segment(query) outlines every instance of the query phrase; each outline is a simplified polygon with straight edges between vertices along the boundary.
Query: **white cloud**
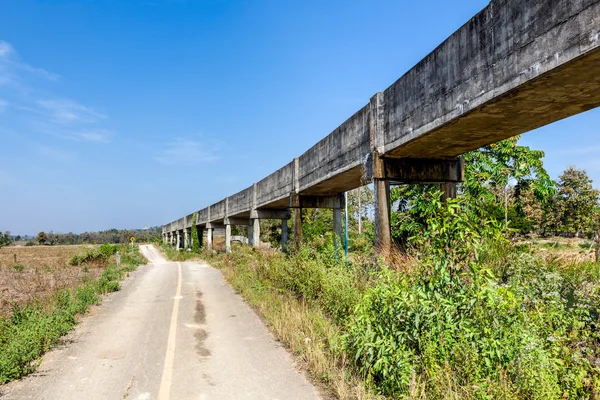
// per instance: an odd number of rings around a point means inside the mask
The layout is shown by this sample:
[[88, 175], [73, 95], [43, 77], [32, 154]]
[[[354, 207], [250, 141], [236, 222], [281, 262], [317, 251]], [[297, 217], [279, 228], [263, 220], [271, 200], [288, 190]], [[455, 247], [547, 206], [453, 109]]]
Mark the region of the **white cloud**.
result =
[[76, 141], [85, 142], [105, 143], [109, 143], [114, 135], [112, 131], [101, 129], [90, 130], [84, 129], [86, 130], [74, 131], [67, 131], [59, 133], [59, 135], [65, 138]]
[[177, 138], [166, 145], [166, 146], [154, 160], [166, 165], [173, 165], [194, 166], [203, 163], [212, 162], [219, 159], [218, 152], [219, 147], [216, 142], [208, 143], [204, 143], [196, 140], [184, 138]]
[[8, 57], [15, 52], [14, 51], [14, 50], [10, 44], [4, 41], [1, 41], [0, 39], [0, 57]]
[[61, 77], [59, 75], [45, 70], [45, 69], [32, 66], [23, 61], [10, 43], [0, 40], [0, 85], [10, 85], [21, 90], [27, 90], [29, 87], [26, 75], [31, 75], [53, 81], [57, 80]]
[[67, 98], [56, 93], [56, 84], [47, 82], [57, 80], [59, 76], [42, 68], [32, 66], [23, 61], [16, 50], [10, 43], [0, 40], [0, 88], [3, 96], [0, 100], [0, 112], [5, 114], [12, 113], [17, 124], [32, 132], [55, 136], [64, 139], [81, 142], [100, 143], [108, 143], [115, 134], [101, 126], [108, 116], [74, 99]]
[[49, 113], [50, 118], [55, 122], [63, 124], [82, 122], [87, 123], [93, 123], [106, 118], [106, 116], [69, 99], [52, 99], [50, 100], [39, 100], [35, 103]]

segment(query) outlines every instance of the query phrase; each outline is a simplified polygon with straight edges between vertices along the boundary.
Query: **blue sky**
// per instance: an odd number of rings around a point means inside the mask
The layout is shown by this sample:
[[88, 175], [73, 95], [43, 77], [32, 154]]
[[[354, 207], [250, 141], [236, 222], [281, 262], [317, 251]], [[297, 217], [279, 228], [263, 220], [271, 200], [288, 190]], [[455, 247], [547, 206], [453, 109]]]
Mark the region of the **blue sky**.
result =
[[[247, 187], [298, 156], [360, 108], [375, 93], [386, 88], [488, 3], [483, 0], [409, 2], [405, 1], [225, 1], [39, 1], [3, 1], [0, 24], [0, 229], [30, 235], [39, 231], [76, 232], [161, 225]], [[521, 143], [546, 151], [546, 167], [554, 178], [570, 164], [585, 169], [600, 183], [599, 146], [596, 141], [600, 112], [595, 110], [526, 134]]]

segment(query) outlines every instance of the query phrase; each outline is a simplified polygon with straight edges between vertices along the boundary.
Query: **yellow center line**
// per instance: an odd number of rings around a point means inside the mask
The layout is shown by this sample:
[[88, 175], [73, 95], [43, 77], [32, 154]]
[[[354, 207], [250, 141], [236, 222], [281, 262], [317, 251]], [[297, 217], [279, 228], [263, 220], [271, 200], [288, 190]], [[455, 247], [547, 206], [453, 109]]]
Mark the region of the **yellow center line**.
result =
[[182, 270], [181, 265], [178, 261], [178, 283], [173, 306], [166, 352], [162, 376], [158, 397], [158, 400], [169, 400], [169, 395], [172, 382], [173, 368], [175, 351], [177, 322], [179, 306], [179, 301], [181, 296], [182, 278]]

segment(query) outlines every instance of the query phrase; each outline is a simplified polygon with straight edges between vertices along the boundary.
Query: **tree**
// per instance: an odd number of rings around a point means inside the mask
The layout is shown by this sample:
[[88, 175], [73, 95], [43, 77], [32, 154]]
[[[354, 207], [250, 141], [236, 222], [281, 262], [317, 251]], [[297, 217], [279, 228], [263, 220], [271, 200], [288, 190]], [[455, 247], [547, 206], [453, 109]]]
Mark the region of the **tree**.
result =
[[[513, 204], [523, 217], [522, 195], [529, 192], [533, 197], [527, 197], [528, 207], [533, 207], [532, 202], [543, 204], [547, 202], [554, 193], [554, 184], [543, 166], [544, 151], [534, 150], [526, 146], [518, 145], [519, 135], [515, 137], [498, 142], [469, 153], [465, 154], [465, 181], [462, 185], [463, 193], [475, 202], [475, 210], [480, 209], [486, 214], [498, 219], [502, 216], [505, 222], [505, 228], [508, 228], [508, 218], [511, 196], [512, 195]], [[514, 186], [514, 192], [510, 187], [512, 182]]]
[[573, 233], [577, 236], [583, 232], [588, 232], [593, 229], [594, 219], [594, 213], [597, 207], [600, 196], [600, 192], [592, 187], [592, 181], [588, 176], [585, 170], [579, 170], [572, 167], [568, 167], [559, 178], [557, 192], [552, 201], [552, 206], [549, 210], [548, 220], [553, 230], [558, 231]]
[[354, 190], [348, 191], [349, 226], [357, 225], [358, 234], [362, 233], [364, 222], [367, 217], [368, 210], [373, 207], [374, 197], [372, 189], [368, 186], [362, 186]]
[[10, 232], [6, 232], [4, 233], [0, 232], [0, 248], [6, 246], [10, 245], [12, 242], [10, 235]]
[[46, 233], [42, 231], [43, 232], [39, 232], [36, 238], [36, 241], [39, 243], [37, 244], [43, 245], [47, 243], [48, 238]]
[[[554, 192], [554, 183], [550, 178], [543, 166], [544, 152], [519, 145], [517, 136], [465, 154], [465, 181], [459, 186], [459, 194], [463, 199], [460, 204], [466, 211], [483, 220], [503, 221], [505, 231], [513, 222], [525, 233], [534, 227], [536, 215], [534, 209], [548, 202]], [[392, 214], [392, 235], [396, 241], [405, 242], [407, 238], [421, 231], [425, 223], [422, 216], [428, 208], [428, 203], [439, 199], [440, 187], [436, 184], [394, 186], [391, 192], [391, 198], [394, 210]]]

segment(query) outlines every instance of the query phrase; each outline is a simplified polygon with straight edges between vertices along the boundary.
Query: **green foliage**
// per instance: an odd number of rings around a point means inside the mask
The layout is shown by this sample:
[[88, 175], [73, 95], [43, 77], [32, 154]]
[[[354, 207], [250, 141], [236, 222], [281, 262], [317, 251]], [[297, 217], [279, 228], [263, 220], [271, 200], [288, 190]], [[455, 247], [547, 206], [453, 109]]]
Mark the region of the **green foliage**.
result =
[[199, 234], [198, 227], [196, 224], [197, 220], [197, 212], [194, 212], [192, 219], [191, 229], [192, 247], [192, 252], [195, 253], [200, 253], [201, 251], [202, 244], [201, 242], [202, 238]]
[[[385, 269], [381, 272], [374, 287], [367, 290], [348, 324], [344, 347], [356, 362], [360, 373], [372, 380], [383, 394], [392, 396], [407, 395], [416, 383], [431, 397], [437, 398], [457, 388], [464, 391], [462, 397], [481, 398], [525, 398], [529, 399], [588, 398], [600, 389], [600, 369], [597, 364], [600, 354], [597, 344], [600, 337], [597, 327], [600, 310], [600, 286], [598, 268], [592, 264], [567, 267], [537, 260], [524, 249], [512, 248], [499, 234], [501, 227], [483, 222], [479, 227], [474, 225], [468, 212], [461, 212], [456, 200], [441, 206], [434, 203], [421, 210], [425, 228], [413, 240], [421, 261], [413, 274], [401, 274]], [[578, 274], [581, 269], [588, 269], [583, 276]]]
[[43, 232], [39, 232], [36, 238], [36, 242], [37, 241], [39, 245], [44, 245], [46, 244], [48, 240], [47, 235], [46, 233], [42, 231]]
[[130, 243], [129, 239], [134, 235], [137, 243], [151, 243], [157, 240], [162, 241], [162, 227], [152, 227], [146, 229], [124, 230], [113, 229], [97, 232], [85, 232], [80, 234], [70, 233], [59, 233], [51, 232], [47, 233], [41, 232], [42, 236], [43, 242], [39, 242], [39, 237], [35, 239], [39, 244], [52, 245], [67, 245], [90, 244], [108, 243], [117, 244], [121, 244]]
[[10, 234], [10, 232], [6, 232], [4, 233], [0, 232], [0, 248], [12, 244], [12, 240]]
[[587, 399], [600, 394], [600, 332], [598, 328], [600, 312], [600, 267], [592, 263], [563, 264], [534, 257], [527, 246], [513, 246], [504, 237], [504, 225], [498, 221], [482, 219], [472, 211], [464, 198], [442, 202], [438, 193], [423, 190], [419, 201], [407, 211], [416, 223], [411, 235], [406, 237], [406, 247], [417, 260], [409, 258], [403, 264], [388, 266], [371, 261], [343, 263], [337, 255], [331, 233], [323, 233], [290, 255], [245, 249], [227, 255], [211, 256], [217, 262], [233, 262], [236, 276], [243, 276], [253, 293], [269, 292], [294, 296], [308, 307], [323, 313], [345, 333], [340, 340], [325, 343], [329, 350], [353, 362], [356, 373], [366, 379], [379, 393], [395, 398], [428, 398], [505, 399]]
[[21, 264], [16, 264], [12, 266], [13, 269], [18, 272], [23, 272], [24, 268], [25, 267]]
[[567, 232], [576, 234], [591, 231], [594, 227], [594, 217], [600, 196], [600, 192], [592, 187], [592, 181], [584, 170], [578, 170], [572, 167], [568, 167], [559, 178], [557, 193], [550, 204], [551, 208], [548, 212], [548, 222], [549, 228], [556, 232]]
[[162, 244], [161, 247], [167, 258], [168, 259], [174, 261], [186, 261], [196, 257], [198, 257], [198, 253], [185, 251], [180, 251], [171, 246], [167, 244]]
[[[76, 324], [78, 315], [84, 314], [90, 305], [98, 303], [100, 299], [99, 295], [119, 290], [119, 282], [123, 275], [135, 269], [138, 265], [144, 262], [136, 247], [133, 251], [126, 246], [120, 248], [122, 256], [121, 268], [111, 265], [107, 267], [97, 281], [87, 280], [78, 287], [57, 291], [49, 301], [44, 304], [38, 302], [21, 307], [14, 305], [11, 315], [5, 318], [0, 318], [0, 385], [19, 378], [36, 370], [39, 364], [38, 360], [40, 356], [51, 348], [65, 334]], [[112, 251], [107, 246], [102, 251], [106, 253]]]
[[[554, 183], [544, 169], [542, 159], [545, 153], [517, 144], [519, 137], [517, 136], [465, 154], [465, 181], [460, 185], [460, 197], [465, 200], [460, 206], [477, 218], [502, 222], [506, 231], [510, 226], [523, 233], [527, 233], [535, 229], [539, 229], [543, 220], [543, 207], [551, 198], [554, 192]], [[427, 207], [423, 203], [432, 198], [439, 198], [440, 189], [438, 185], [406, 185], [393, 188], [391, 192], [392, 202], [397, 206], [392, 215], [393, 234], [396, 241], [403, 244], [416, 232], [422, 229], [422, 221], [418, 217], [421, 210], [413, 211], [413, 208]]]
[[99, 262], [106, 261], [119, 250], [119, 246], [115, 245], [108, 244], [104, 244], [96, 249], [92, 249], [88, 250], [83, 253], [75, 255], [70, 259], [69, 264], [73, 266], [81, 265], [86, 263]]

